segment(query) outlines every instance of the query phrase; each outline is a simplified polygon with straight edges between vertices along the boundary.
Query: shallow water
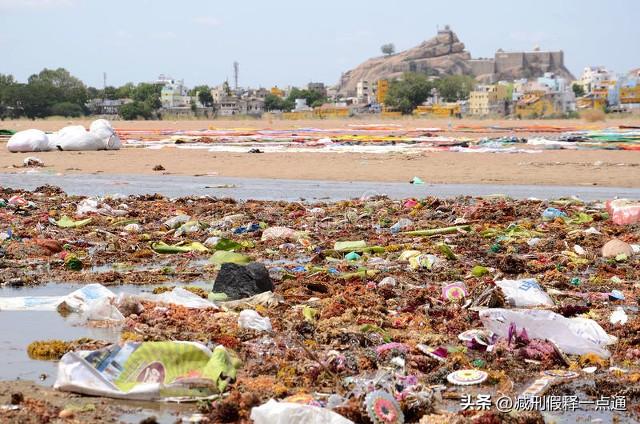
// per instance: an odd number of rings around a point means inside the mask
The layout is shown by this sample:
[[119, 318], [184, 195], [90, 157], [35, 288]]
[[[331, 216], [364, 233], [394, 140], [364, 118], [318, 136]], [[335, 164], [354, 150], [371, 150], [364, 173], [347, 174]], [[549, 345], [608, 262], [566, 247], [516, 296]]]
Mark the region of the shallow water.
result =
[[[116, 343], [119, 339], [119, 329], [92, 328], [86, 326], [74, 325], [74, 314], [64, 317], [55, 311], [0, 311], [0, 357], [3, 361], [3, 365], [0, 369], [0, 380], [29, 380], [48, 386], [53, 385], [57, 372], [57, 361], [31, 360], [27, 354], [27, 347], [32, 341], [57, 339], [67, 341], [85, 337]], [[17, 288], [0, 288], [0, 297], [53, 296], [64, 296], [82, 287], [85, 284], [55, 283], [50, 283], [45, 285]], [[110, 290], [117, 294], [151, 292], [155, 287], [171, 285], [182, 286], [186, 285], [210, 288], [211, 283], [202, 281], [187, 284], [181, 283], [172, 283], [157, 285], [131, 285], [109, 286]], [[39, 377], [43, 374], [48, 376], [43, 380]]]
[[621, 198], [640, 199], [640, 188], [593, 187], [589, 186], [574, 187], [556, 186], [468, 184], [433, 184], [415, 185], [407, 183], [381, 182], [347, 182], [333, 181], [212, 177], [121, 175], [51, 175], [40, 171], [31, 174], [12, 174], [0, 173], [0, 185], [14, 188], [31, 189], [46, 184], [59, 186], [69, 194], [93, 196], [102, 196], [108, 194], [133, 195], [159, 193], [170, 197], [187, 196], [202, 196], [229, 197], [241, 200], [251, 199], [260, 200], [282, 200], [295, 201], [303, 198], [309, 201], [335, 201], [362, 197], [369, 195], [385, 194], [394, 199], [431, 196], [452, 197], [463, 195], [485, 196], [500, 193], [516, 198], [533, 198], [548, 199], [576, 196], [585, 201], [611, 199], [614, 195]]

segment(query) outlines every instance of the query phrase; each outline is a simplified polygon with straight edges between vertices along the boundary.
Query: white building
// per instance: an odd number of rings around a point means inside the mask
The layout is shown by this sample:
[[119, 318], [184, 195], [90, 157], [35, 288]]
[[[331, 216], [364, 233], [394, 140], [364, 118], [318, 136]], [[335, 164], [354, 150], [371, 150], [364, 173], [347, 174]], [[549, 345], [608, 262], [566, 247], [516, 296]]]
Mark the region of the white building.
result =
[[307, 100], [304, 98], [300, 99], [295, 99], [295, 104], [294, 111], [297, 112], [306, 111], [310, 111], [313, 109], [307, 105]]
[[359, 80], [356, 85], [356, 97], [358, 100], [358, 104], [365, 104], [370, 103], [373, 96], [373, 92], [371, 84], [367, 81], [363, 80]]
[[192, 99], [188, 94], [188, 90], [184, 85], [184, 81], [169, 80], [164, 85], [161, 91], [161, 99], [162, 107], [166, 109], [190, 107]]
[[590, 93], [594, 90], [602, 87], [604, 81], [610, 81], [616, 78], [614, 74], [603, 66], [592, 66], [588, 67], [585, 67], [578, 82], [583, 88], [586, 93]]

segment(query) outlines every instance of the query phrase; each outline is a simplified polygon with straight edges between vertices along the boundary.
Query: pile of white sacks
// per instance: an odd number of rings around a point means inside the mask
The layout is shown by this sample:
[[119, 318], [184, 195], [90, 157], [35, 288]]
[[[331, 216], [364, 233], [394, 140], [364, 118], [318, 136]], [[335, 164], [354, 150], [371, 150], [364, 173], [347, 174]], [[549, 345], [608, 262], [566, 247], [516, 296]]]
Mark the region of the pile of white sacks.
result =
[[18, 132], [11, 137], [7, 144], [7, 149], [11, 152], [38, 152], [54, 150], [71, 151], [110, 150], [117, 150], [121, 148], [121, 142], [110, 122], [104, 119], [99, 119], [92, 122], [88, 132], [82, 125], [68, 126], [63, 128], [56, 132], [49, 134], [36, 129], [32, 129]]

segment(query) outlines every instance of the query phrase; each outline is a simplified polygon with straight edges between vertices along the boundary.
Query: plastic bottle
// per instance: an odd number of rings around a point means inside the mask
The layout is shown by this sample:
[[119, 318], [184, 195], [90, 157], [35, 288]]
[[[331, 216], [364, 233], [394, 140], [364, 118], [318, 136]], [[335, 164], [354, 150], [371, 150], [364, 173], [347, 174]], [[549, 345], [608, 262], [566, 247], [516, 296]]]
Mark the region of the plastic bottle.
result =
[[395, 234], [399, 233], [403, 229], [411, 227], [413, 225], [413, 221], [407, 218], [402, 218], [392, 226], [390, 228], [391, 234]]

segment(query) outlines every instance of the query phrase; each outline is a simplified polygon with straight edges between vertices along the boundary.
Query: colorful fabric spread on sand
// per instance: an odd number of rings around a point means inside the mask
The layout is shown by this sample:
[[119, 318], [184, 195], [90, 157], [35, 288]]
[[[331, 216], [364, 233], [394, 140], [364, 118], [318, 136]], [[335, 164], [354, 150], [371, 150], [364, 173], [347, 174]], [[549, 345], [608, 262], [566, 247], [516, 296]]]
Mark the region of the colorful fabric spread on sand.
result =
[[448, 151], [470, 153], [535, 153], [545, 150], [556, 149], [589, 150], [596, 149], [619, 150], [640, 150], [640, 130], [633, 128], [616, 128], [597, 130], [566, 127], [536, 126], [523, 127], [469, 126], [458, 126], [446, 128], [404, 128], [398, 125], [352, 125], [346, 128], [325, 129], [313, 128], [300, 128], [280, 130], [270, 129], [219, 129], [213, 128], [189, 131], [169, 129], [147, 130], [137, 129], [117, 130], [118, 134], [128, 147], [143, 147], [157, 149], [169, 146], [178, 148], [205, 149], [215, 152], [245, 152], [253, 148], [265, 153], [276, 152], [306, 152], [409, 153]]

